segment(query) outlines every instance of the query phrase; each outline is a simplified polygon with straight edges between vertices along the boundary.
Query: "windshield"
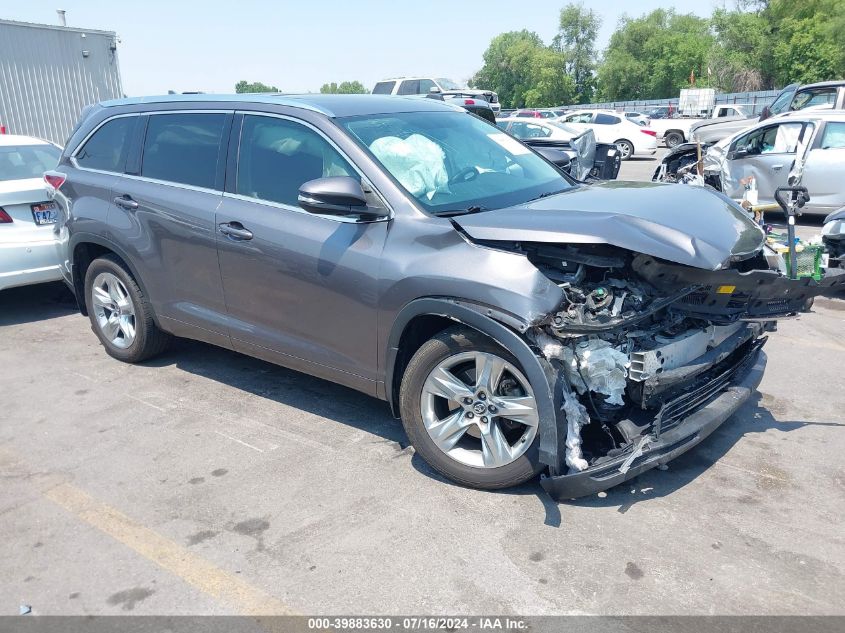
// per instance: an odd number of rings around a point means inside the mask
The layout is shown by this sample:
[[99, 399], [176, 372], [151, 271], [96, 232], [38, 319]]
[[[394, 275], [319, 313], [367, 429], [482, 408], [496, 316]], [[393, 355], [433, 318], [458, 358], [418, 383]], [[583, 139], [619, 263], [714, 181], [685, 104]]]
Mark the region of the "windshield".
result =
[[61, 154], [60, 150], [52, 145], [44, 144], [36, 145], [8, 146], [0, 146], [0, 181], [6, 181], [37, 178], [41, 178], [44, 172], [55, 168]]
[[555, 168], [512, 137], [482, 120], [462, 112], [410, 112], [340, 118], [339, 122], [426, 210], [435, 214], [462, 211], [470, 212], [512, 206], [571, 187], [572, 183]]
[[447, 78], [439, 78], [435, 80], [440, 86], [444, 90], [458, 90], [462, 88], [459, 84]]

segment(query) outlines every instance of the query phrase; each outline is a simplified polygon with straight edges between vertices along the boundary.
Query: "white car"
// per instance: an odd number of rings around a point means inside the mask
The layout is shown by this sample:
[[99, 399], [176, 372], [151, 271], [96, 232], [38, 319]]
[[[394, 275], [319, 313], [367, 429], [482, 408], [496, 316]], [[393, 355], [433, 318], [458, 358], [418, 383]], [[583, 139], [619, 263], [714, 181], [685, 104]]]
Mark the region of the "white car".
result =
[[489, 90], [474, 89], [463, 86], [447, 78], [417, 77], [401, 77], [381, 80], [375, 84], [371, 94], [394, 95], [427, 95], [432, 92], [445, 95], [481, 98], [488, 102], [495, 115], [498, 115], [501, 109], [497, 93]]
[[62, 280], [54, 230], [58, 211], [56, 203], [49, 200], [43, 174], [56, 166], [61, 153], [61, 149], [50, 143], [31, 137], [15, 135], [0, 135], [0, 290], [17, 286]]
[[618, 113], [607, 110], [579, 110], [568, 114], [559, 120], [576, 129], [592, 129], [598, 142], [616, 144], [620, 149], [622, 161], [635, 156], [652, 156], [656, 153], [657, 145], [656, 133], [652, 130], [634, 123]]

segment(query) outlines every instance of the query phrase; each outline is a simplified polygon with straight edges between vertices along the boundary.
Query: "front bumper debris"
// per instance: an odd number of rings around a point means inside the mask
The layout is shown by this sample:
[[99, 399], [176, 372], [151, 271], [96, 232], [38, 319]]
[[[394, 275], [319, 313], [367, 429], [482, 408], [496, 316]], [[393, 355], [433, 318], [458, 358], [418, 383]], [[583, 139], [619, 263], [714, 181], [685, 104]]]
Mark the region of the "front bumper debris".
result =
[[548, 476], [541, 479], [541, 485], [552, 498], [559, 501], [577, 498], [606, 490], [660, 465], [665, 464], [697, 445], [731, 416], [752, 396], [762, 379], [767, 360], [765, 353], [758, 347], [728, 378], [720, 387], [725, 389], [709, 403], [676, 422], [666, 431], [658, 428], [656, 432], [637, 441], [630, 451], [579, 472], [565, 475]]

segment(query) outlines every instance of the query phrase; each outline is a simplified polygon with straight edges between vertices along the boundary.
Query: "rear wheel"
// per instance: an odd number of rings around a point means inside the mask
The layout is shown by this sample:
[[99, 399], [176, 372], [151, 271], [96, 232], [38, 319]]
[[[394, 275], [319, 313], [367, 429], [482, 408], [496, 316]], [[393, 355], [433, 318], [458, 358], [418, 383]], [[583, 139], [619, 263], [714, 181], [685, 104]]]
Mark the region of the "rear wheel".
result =
[[85, 275], [85, 297], [87, 309], [93, 330], [109, 355], [125, 362], [136, 363], [153, 357], [166, 349], [171, 339], [170, 335], [160, 330], [155, 324], [151, 307], [147, 298], [131, 274], [120, 259], [113, 255], [106, 255], [91, 262]]
[[667, 133], [665, 137], [665, 143], [667, 148], [671, 149], [679, 145], [684, 142], [684, 137], [680, 132], [672, 131]]
[[634, 153], [634, 149], [633, 145], [630, 141], [623, 139], [619, 139], [615, 143], [619, 149], [622, 160], [627, 160], [631, 158]]
[[403, 425], [412, 444], [423, 459], [438, 472], [458, 483], [476, 488], [495, 489], [519, 485], [539, 473], [539, 417], [533, 389], [512, 355], [476, 331], [464, 328], [452, 328], [432, 338], [421, 347], [410, 361], [403, 377], [400, 393], [400, 408]]

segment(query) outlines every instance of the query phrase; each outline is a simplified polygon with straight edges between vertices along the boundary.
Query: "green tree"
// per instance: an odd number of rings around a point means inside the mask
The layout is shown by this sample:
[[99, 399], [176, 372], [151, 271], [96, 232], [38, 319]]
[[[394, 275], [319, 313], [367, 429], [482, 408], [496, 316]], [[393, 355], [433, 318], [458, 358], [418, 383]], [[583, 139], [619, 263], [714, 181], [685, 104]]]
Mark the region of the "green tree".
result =
[[774, 36], [772, 49], [775, 83], [782, 85], [795, 81], [804, 83], [845, 77], [845, 47], [842, 42], [845, 31], [845, 0], [803, 0], [799, 2], [788, 0], [771, 0], [763, 13], [769, 19]]
[[601, 23], [600, 17], [591, 9], [585, 9], [582, 3], [570, 3], [560, 10], [559, 30], [552, 43], [552, 48], [564, 54], [566, 74], [573, 80], [577, 103], [588, 103], [592, 101], [595, 87], [595, 72], [597, 65], [597, 57], [595, 43]]
[[692, 15], [680, 15], [671, 10], [658, 9], [645, 16], [635, 19], [624, 17], [620, 20], [620, 26], [613, 34], [598, 73], [600, 93], [604, 99], [611, 100], [663, 98], [676, 95], [681, 88], [689, 87], [691, 74], [696, 78], [696, 87], [708, 86], [707, 62], [715, 42], [709, 20]]
[[320, 92], [326, 94], [369, 94], [369, 92], [360, 81], [354, 80], [356, 81], [345, 81], [338, 84], [334, 82], [323, 84], [320, 89]]
[[565, 59], [563, 54], [546, 46], [536, 33], [523, 30], [504, 33], [494, 37], [483, 56], [484, 64], [471, 80], [471, 86], [497, 91], [502, 107], [543, 107], [571, 103], [574, 97], [574, 84], [565, 72]]
[[241, 79], [235, 86], [235, 92], [239, 94], [244, 93], [258, 93], [281, 92], [277, 87], [266, 85], [260, 82], [251, 83]]
[[716, 38], [716, 45], [712, 48], [708, 62], [708, 74], [712, 74], [712, 85], [722, 92], [737, 92], [758, 90], [773, 87], [772, 31], [770, 23], [760, 11], [727, 11], [723, 9], [716, 9], [711, 19]]

